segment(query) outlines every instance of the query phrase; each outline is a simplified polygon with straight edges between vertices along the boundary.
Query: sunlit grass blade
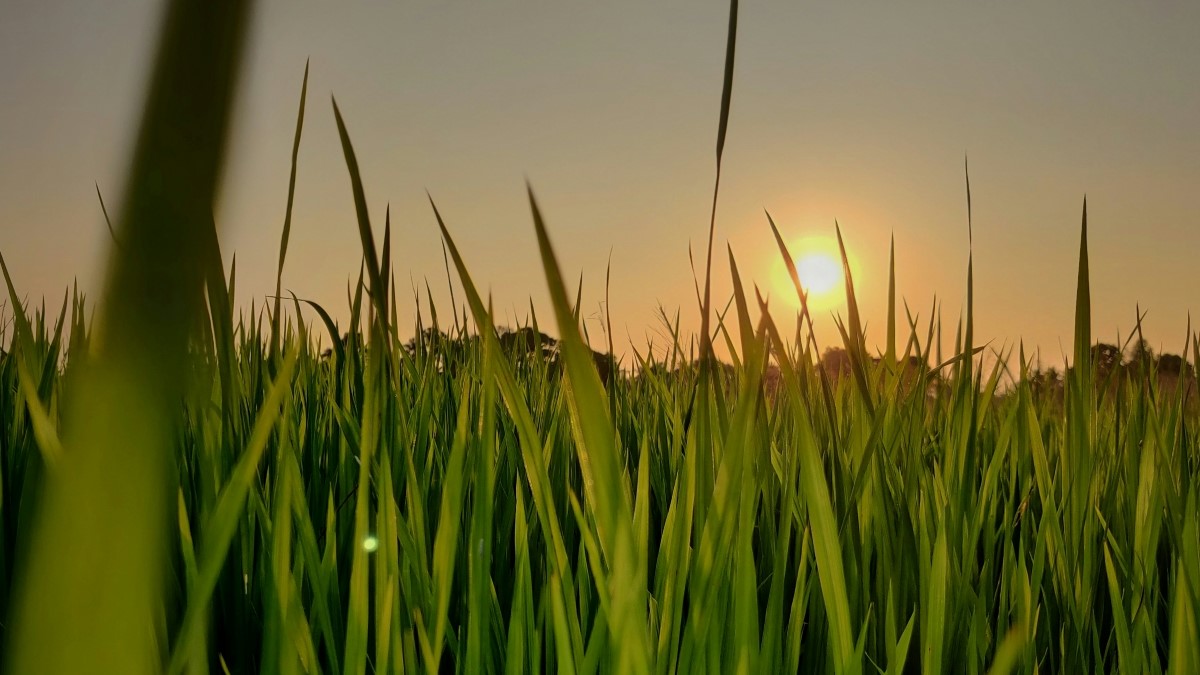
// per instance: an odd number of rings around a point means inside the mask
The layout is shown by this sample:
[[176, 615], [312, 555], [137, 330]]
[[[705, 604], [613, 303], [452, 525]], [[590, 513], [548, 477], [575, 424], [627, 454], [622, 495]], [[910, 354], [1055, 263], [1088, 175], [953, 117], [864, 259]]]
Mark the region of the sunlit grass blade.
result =
[[551, 246], [546, 228], [531, 189], [529, 199], [543, 265], [560, 333], [559, 344], [565, 359], [570, 387], [570, 399], [578, 416], [577, 452], [589, 505], [596, 517], [599, 538], [608, 560], [612, 576], [611, 601], [614, 614], [608, 621], [619, 632], [617, 640], [620, 668], [627, 672], [648, 672], [650, 668], [649, 640], [646, 634], [644, 589], [646, 581], [645, 559], [636, 554], [633, 533], [632, 508], [605, 394], [589, 349], [585, 344], [569, 302], [560, 269]]
[[840, 227], [835, 221], [835, 229], [844, 272], [844, 282], [847, 306], [847, 323], [846, 327], [839, 326], [846, 348], [850, 355], [850, 366], [869, 416], [873, 416], [875, 406], [874, 397], [867, 381], [866, 369], [869, 359], [866, 352], [864, 331], [853, 283], [853, 277]]

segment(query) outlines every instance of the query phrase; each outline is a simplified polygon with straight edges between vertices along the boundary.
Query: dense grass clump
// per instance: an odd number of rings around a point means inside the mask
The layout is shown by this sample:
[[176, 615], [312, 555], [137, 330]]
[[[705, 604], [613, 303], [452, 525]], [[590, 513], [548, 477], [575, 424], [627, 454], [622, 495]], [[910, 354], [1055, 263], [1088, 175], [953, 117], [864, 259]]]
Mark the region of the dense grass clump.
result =
[[[235, 317], [210, 297], [208, 320], [189, 340], [187, 382], [173, 433], [165, 578], [154, 644], [172, 672], [872, 672], [1192, 672], [1197, 662], [1197, 583], [1200, 578], [1200, 419], [1189, 387], [1164, 388], [1149, 370], [1099, 383], [1087, 348], [1065, 378], [1065, 393], [1035, 387], [1023, 362], [1015, 385], [1001, 392], [1003, 365], [984, 370], [965, 342], [943, 368], [928, 368], [932, 330], [909, 331], [906, 348], [867, 358], [862, 336], [847, 333], [848, 373], [818, 366], [812, 339], [785, 339], [768, 310], [752, 315], [739, 283], [732, 312], [716, 319], [716, 336], [731, 338], [732, 364], [693, 359], [691, 346], [677, 342], [665, 357], [636, 357], [602, 381], [597, 366], [607, 358], [586, 348], [547, 246], [561, 341], [550, 340], [535, 324], [517, 332], [497, 332], [463, 265], [459, 269], [479, 331], [418, 316], [414, 332], [364, 280], [351, 301], [351, 331], [343, 335], [319, 308], [290, 303], [300, 322], [282, 321], [277, 340], [260, 312]], [[0, 595], [6, 644], [18, 633], [13, 603], [43, 481], [75, 452], [59, 439], [62, 406], [96, 346], [78, 295], [57, 318], [12, 304], [0, 374]]]
[[[536, 320], [514, 331], [498, 331], [442, 216], [432, 207], [466, 303], [440, 315], [431, 301], [412, 321], [397, 314], [389, 221], [378, 247], [348, 128], [333, 105], [352, 189], [364, 264], [342, 327], [324, 308], [278, 290], [262, 310], [237, 311], [234, 270], [224, 270], [212, 214], [247, 2], [170, 4], [99, 313], [75, 291], [57, 317], [24, 303], [1, 258], [7, 293], [0, 335], [0, 655], [13, 673], [709, 673], [1196, 673], [1200, 668], [1200, 437], [1196, 384], [1200, 344], [1190, 330], [1183, 357], [1119, 363], [1120, 349], [1091, 343], [1086, 204], [1080, 248], [1073, 357], [1065, 376], [1032, 371], [1023, 351], [984, 362], [973, 331], [972, 268], [968, 262], [966, 310], [950, 357], [933, 346], [938, 320], [897, 322], [893, 272], [884, 350], [869, 351], [850, 273], [836, 362], [817, 344], [802, 287], [778, 228], [767, 219], [802, 300], [800, 316], [775, 316], [727, 258], [734, 291], [723, 313], [711, 310], [715, 189], [698, 340], [674, 330], [666, 352], [615, 359], [611, 343], [592, 350], [532, 192], [529, 201], [553, 308], [551, 339]], [[732, 6], [717, 150], [718, 173], [728, 123], [737, 9]], [[305, 101], [302, 92], [278, 270], [283, 275]], [[713, 343], [726, 345], [729, 363], [718, 362]]]

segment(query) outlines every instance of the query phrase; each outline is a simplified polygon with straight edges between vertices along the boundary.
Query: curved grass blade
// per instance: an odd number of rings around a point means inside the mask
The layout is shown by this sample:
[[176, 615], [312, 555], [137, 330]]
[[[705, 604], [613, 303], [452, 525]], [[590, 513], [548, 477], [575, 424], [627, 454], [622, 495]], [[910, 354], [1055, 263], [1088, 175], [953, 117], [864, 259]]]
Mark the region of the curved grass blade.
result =
[[345, 362], [345, 345], [340, 335], [336, 324], [326, 310], [314, 301], [304, 299], [300, 299], [299, 302], [303, 302], [313, 308], [317, 313], [329, 334], [332, 341], [331, 348], [339, 364]]
[[98, 183], [96, 183], [95, 187], [97, 195], [102, 211], [106, 226], [110, 234], [110, 236], [115, 246], [120, 247], [120, 242], [118, 239], [108, 212], [101, 192]]
[[345, 159], [350, 177], [367, 277], [370, 284], [369, 295], [375, 306], [376, 317], [373, 326], [380, 327], [388, 315], [387, 306], [386, 284], [384, 284], [370, 220], [365, 194], [356, 156], [342, 116], [335, 99], [332, 104]]

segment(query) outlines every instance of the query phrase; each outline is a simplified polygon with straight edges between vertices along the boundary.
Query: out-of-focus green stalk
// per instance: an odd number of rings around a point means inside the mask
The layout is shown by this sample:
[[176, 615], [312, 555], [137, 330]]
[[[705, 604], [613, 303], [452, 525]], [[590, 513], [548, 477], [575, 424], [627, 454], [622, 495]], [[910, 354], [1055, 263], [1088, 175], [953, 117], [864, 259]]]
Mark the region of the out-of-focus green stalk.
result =
[[240, 55], [251, 4], [250, 0], [175, 0], [166, 11], [116, 234], [120, 246], [113, 249], [92, 353], [71, 384], [65, 413], [64, 458], [46, 473], [26, 557], [17, 577], [18, 592], [6, 662], [7, 672], [51, 675], [86, 673], [125, 675], [160, 671], [167, 644], [156, 623], [163, 610], [166, 528], [171, 521], [175, 479], [172, 456], [187, 368], [188, 334], [202, 317], [202, 259], [197, 255], [212, 218]]

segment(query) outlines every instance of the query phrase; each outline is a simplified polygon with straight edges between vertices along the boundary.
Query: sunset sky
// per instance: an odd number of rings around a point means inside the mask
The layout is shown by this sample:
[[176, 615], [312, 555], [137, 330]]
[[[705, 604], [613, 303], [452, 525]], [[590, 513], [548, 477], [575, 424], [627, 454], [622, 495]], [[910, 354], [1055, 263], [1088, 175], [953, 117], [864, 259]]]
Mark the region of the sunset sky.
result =
[[[963, 157], [970, 156], [979, 341], [1040, 348], [1043, 362], [1056, 363], [1070, 350], [1081, 203], [1088, 194], [1094, 335], [1109, 342], [1133, 328], [1136, 304], [1147, 310], [1147, 333], [1155, 347], [1178, 353], [1200, 290], [1200, 3], [1103, 1], [1043, 3], [742, 3], [731, 116], [717, 224], [714, 297], [723, 305], [730, 288], [725, 244], [732, 245], [743, 274], [769, 293], [780, 320], [795, 307], [763, 210], [769, 210], [801, 257], [832, 239], [837, 218], [851, 252], [871, 345], [885, 337], [888, 239], [896, 237], [898, 291], [925, 323], [935, 294], [943, 303], [948, 341], [964, 303], [968, 242]], [[345, 317], [346, 289], [361, 260], [352, 199], [328, 97], [336, 95], [355, 144], [375, 224], [381, 234], [385, 205], [392, 204], [400, 312], [414, 315], [413, 289], [428, 283], [446, 313], [448, 296], [437, 227], [424, 195], [429, 189], [456, 237], [477, 283], [492, 290], [500, 324], [523, 322], [531, 299], [547, 325], [550, 311], [524, 188], [527, 178], [538, 196], [567, 278], [584, 275], [584, 316], [598, 314], [611, 251], [611, 312], [619, 350], [665, 341], [656, 308], [680, 309], [686, 332], [699, 327], [687, 246], [703, 257], [708, 224], [728, 5], [724, 2], [486, 3], [324, 2], [277, 0], [260, 2], [241, 88], [219, 221], [226, 258], [237, 255], [239, 301], [247, 306], [272, 294], [300, 82], [306, 57], [312, 68], [285, 287]], [[55, 307], [73, 278], [96, 290], [109, 240], [94, 191], [97, 181], [115, 214], [158, 21], [159, 3], [146, 0], [6, 0], [0, 7], [0, 246], [22, 294]], [[817, 323], [823, 346], [836, 341], [831, 313], [845, 309], [842, 301], [824, 301]], [[588, 320], [594, 341], [601, 323]]]

